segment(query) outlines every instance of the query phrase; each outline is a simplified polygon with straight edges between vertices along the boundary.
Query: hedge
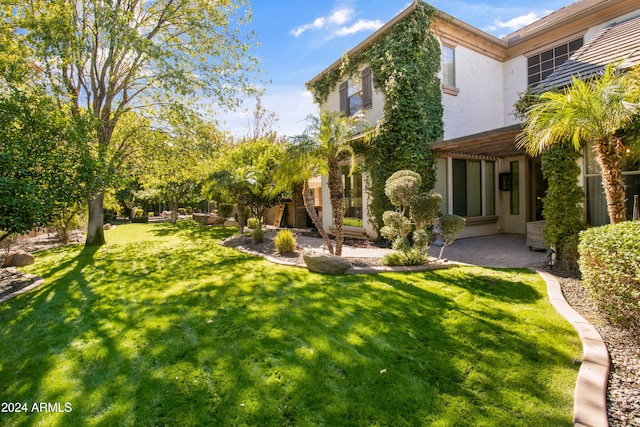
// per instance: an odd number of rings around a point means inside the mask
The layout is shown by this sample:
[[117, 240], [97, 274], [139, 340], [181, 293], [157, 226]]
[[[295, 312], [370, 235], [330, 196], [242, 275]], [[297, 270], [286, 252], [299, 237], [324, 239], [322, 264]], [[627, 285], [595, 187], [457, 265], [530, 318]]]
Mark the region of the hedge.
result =
[[640, 221], [630, 221], [621, 223], [588, 229], [580, 233], [580, 240], [578, 248], [580, 257], [579, 262], [583, 280], [583, 285], [597, 305], [613, 322], [625, 324], [640, 329]]

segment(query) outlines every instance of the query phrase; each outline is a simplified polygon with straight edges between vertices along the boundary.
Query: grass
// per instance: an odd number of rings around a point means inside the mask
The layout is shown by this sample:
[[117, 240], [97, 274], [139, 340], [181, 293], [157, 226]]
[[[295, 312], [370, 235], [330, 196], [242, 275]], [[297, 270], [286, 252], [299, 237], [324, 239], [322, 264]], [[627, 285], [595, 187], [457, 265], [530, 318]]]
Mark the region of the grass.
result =
[[176, 224], [130, 224], [107, 232], [108, 245], [98, 248], [70, 247], [39, 253], [31, 272], [45, 276], [45, 286], [0, 305], [0, 402], [25, 402], [30, 412], [34, 402], [59, 403], [60, 412], [0, 413], [0, 424], [7, 426], [217, 425], [434, 426], [571, 426], [574, 388], [578, 367], [571, 358], [581, 358], [578, 336], [547, 302], [544, 281], [528, 270], [497, 270], [469, 267], [423, 273], [346, 276], [327, 276], [281, 266], [219, 246], [216, 241], [232, 234], [234, 229], [199, 227], [188, 221]]
[[363, 220], [359, 218], [354, 218], [347, 217], [343, 218], [343, 224], [346, 226], [358, 227], [362, 227], [363, 225]]

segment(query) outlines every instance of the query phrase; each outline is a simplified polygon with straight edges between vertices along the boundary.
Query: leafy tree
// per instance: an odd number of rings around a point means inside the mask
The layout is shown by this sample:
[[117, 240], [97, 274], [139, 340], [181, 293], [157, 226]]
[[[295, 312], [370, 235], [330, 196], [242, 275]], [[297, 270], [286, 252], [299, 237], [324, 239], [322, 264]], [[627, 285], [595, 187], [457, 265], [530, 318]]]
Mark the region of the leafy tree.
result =
[[47, 226], [68, 207], [83, 199], [82, 182], [87, 180], [83, 177], [91, 172], [78, 167], [85, 154], [82, 149], [84, 140], [86, 122], [81, 118], [72, 121], [69, 115], [58, 109], [53, 99], [36, 88], [32, 90], [14, 90], [0, 94], [0, 242], [13, 233], [22, 234], [37, 226]]
[[148, 151], [140, 176], [140, 180], [144, 188], [162, 200], [166, 200], [169, 204], [172, 224], [177, 221], [179, 204], [184, 200], [191, 197], [199, 198], [205, 180], [217, 154], [225, 136], [221, 133], [211, 124], [204, 121], [195, 115], [185, 115], [180, 111], [168, 118], [171, 129], [150, 131], [147, 136], [152, 142], [148, 147]]
[[90, 184], [88, 245], [100, 245], [105, 242], [102, 229], [104, 193], [120, 169], [134, 141], [128, 139], [116, 144], [113, 136], [123, 115], [134, 109], [140, 114], [161, 116], [162, 107], [197, 109], [199, 99], [207, 99], [209, 104], [237, 108], [240, 93], [255, 93], [255, 87], [249, 84], [248, 76], [256, 70], [256, 60], [247, 53], [253, 44], [252, 35], [244, 36], [239, 27], [246, 24], [250, 16], [246, 0], [215, 2], [203, 0], [170, 0], [99, 2], [88, 0], [33, 0], [28, 2], [3, 2], [0, 11], [2, 34], [15, 40], [27, 63], [38, 64], [40, 81], [47, 84], [49, 92], [57, 96], [61, 105], [69, 104], [71, 113], [80, 117], [85, 110], [95, 119], [92, 138], [86, 140], [86, 152], [92, 155], [84, 160], [97, 169]]
[[602, 171], [602, 181], [607, 203], [610, 221], [614, 224], [626, 220], [625, 191], [621, 168], [622, 154], [625, 149], [620, 131], [630, 124], [637, 115], [640, 107], [640, 92], [637, 81], [637, 71], [628, 74], [624, 74], [609, 64], [602, 74], [585, 81], [574, 77], [571, 85], [562, 92], [549, 91], [541, 94], [536, 102], [526, 111], [523, 131], [518, 140], [518, 146], [525, 147], [531, 155], [537, 155], [554, 145], [569, 141], [578, 151], [586, 140], [592, 142], [597, 161]]
[[304, 157], [314, 158], [325, 164], [328, 177], [328, 184], [331, 202], [334, 224], [336, 231], [336, 240], [335, 255], [341, 255], [344, 235], [343, 227], [344, 209], [344, 185], [342, 177], [342, 162], [351, 160], [352, 170], [356, 167], [356, 156], [352, 145], [354, 138], [360, 135], [364, 137], [365, 133], [370, 127], [364, 116], [358, 115], [350, 117], [344, 117], [341, 113], [322, 110], [318, 116], [308, 116], [309, 122], [305, 134], [296, 150]]
[[260, 223], [264, 222], [264, 217], [269, 208], [277, 204], [281, 197], [281, 193], [272, 190], [276, 187], [276, 172], [281, 162], [286, 162], [287, 160], [284, 155], [285, 146], [282, 140], [276, 140], [272, 142], [263, 136], [255, 140], [251, 139], [245, 140], [240, 144], [242, 153], [244, 158], [243, 163], [249, 165], [257, 172], [255, 185], [249, 187], [247, 195], [247, 204]]
[[222, 190], [235, 195], [238, 212], [239, 233], [241, 236], [244, 232], [244, 226], [245, 220], [244, 215], [244, 211], [247, 204], [247, 194], [253, 186], [255, 186], [258, 179], [258, 174], [251, 166], [226, 163], [222, 163], [228, 165], [218, 170], [210, 175], [208, 179], [209, 192]]

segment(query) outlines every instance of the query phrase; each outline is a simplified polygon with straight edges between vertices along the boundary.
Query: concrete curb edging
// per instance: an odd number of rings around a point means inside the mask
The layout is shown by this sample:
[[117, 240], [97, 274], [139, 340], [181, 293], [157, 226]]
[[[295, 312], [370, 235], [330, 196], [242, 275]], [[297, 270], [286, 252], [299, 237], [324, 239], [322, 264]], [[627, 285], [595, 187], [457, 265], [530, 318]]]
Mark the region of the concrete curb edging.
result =
[[[457, 266], [463, 266], [468, 264], [446, 261], [446, 263], [436, 262], [424, 265], [412, 266], [396, 266], [398, 267], [382, 266], [352, 267], [347, 270], [344, 274], [350, 275], [355, 274], [377, 274], [387, 272], [419, 272], [445, 269]], [[236, 246], [235, 249], [247, 254], [261, 257], [273, 263], [282, 265], [302, 268], [307, 269], [307, 265], [305, 263], [301, 263], [285, 260], [256, 251], [243, 246]]]
[[579, 370], [574, 393], [574, 426], [609, 427], [606, 401], [608, 380], [610, 365], [608, 350], [601, 336], [593, 326], [570, 306], [564, 297], [560, 284], [554, 276], [544, 271], [534, 270], [546, 281], [548, 295], [551, 303], [560, 314], [567, 319], [578, 333], [583, 347], [583, 360]]
[[20, 272], [14, 267], [8, 267], [6, 270], [13, 274], [22, 275], [32, 279], [33, 281], [31, 284], [12, 293], [4, 296], [0, 297], [0, 304], [16, 296], [30, 291], [31, 290], [36, 288], [44, 283], [44, 278], [27, 273]]

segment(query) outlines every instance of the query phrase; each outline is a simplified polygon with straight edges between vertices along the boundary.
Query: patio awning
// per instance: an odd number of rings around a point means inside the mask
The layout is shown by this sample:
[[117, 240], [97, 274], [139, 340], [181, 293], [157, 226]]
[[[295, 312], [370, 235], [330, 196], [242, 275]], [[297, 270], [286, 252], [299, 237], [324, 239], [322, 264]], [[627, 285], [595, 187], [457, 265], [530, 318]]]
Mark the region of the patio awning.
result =
[[515, 145], [515, 139], [521, 131], [521, 125], [519, 124], [509, 126], [453, 139], [434, 143], [431, 145], [431, 149], [440, 157], [448, 157], [471, 158], [490, 160], [496, 160], [502, 158], [520, 156], [527, 154], [524, 149], [518, 149]]

